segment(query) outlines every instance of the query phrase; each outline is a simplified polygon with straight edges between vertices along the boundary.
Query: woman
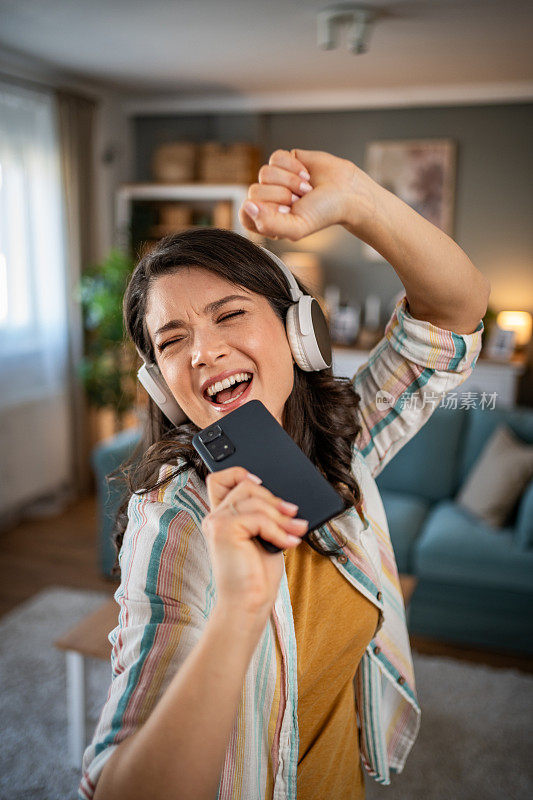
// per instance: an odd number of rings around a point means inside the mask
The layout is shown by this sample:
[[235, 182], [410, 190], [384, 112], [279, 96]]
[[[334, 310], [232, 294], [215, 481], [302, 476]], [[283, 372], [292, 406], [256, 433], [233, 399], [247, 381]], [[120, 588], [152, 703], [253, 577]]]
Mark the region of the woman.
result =
[[[407, 293], [397, 305], [382, 339], [352, 382], [334, 379], [330, 369], [309, 373], [296, 366], [283, 322], [291, 300], [284, 276], [265, 252], [237, 234], [216, 230], [189, 231], [166, 239], [136, 267], [125, 297], [125, 318], [129, 333], [146, 361], [155, 363], [189, 421], [175, 428], [154, 410], [150, 447], [135, 476], [120, 553], [121, 585], [114, 596], [121, 607], [118, 627], [111, 633], [113, 681], [92, 742], [84, 756], [80, 798], [279, 798], [353, 800], [364, 797], [363, 768], [380, 783], [389, 784], [391, 772], [401, 771], [417, 734], [420, 720], [401, 593], [384, 511], [374, 478], [429, 417], [438, 398], [469, 376], [479, 353], [490, 285], [454, 242], [350, 162], [324, 152], [279, 149], [261, 169], [239, 214], [243, 225], [266, 236], [295, 240], [337, 223], [378, 250], [398, 273]], [[351, 505], [342, 515], [308, 535], [306, 521], [241, 467], [208, 474], [190, 444], [193, 433], [252, 397], [260, 399]], [[284, 550], [271, 555], [252, 540], [259, 534]], [[238, 376], [238, 387], [212, 385], [230, 372]], [[416, 411], [402, 401], [415, 395], [423, 402]]]

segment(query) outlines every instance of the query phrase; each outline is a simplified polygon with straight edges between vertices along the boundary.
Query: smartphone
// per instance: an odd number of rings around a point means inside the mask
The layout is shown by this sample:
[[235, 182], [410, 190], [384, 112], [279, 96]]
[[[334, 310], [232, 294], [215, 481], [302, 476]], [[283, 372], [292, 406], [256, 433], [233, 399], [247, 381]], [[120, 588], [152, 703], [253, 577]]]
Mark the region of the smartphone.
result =
[[[260, 477], [265, 487], [282, 499], [298, 505], [298, 517], [309, 520], [308, 533], [344, 511], [348, 505], [261, 402], [254, 398], [194, 435], [191, 442], [211, 473], [233, 466], [241, 466]], [[258, 541], [268, 552], [279, 552], [280, 548], [258, 536]]]

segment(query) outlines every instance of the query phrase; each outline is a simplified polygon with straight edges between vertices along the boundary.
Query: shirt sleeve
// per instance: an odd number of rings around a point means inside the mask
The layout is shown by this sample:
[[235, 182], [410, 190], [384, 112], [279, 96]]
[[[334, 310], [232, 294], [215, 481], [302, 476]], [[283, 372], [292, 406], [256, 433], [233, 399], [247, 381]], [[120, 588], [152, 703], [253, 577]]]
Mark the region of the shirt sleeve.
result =
[[438, 327], [430, 322], [414, 318], [410, 313], [405, 294], [398, 302], [386, 327], [384, 336], [371, 352], [368, 361], [359, 368], [352, 382], [361, 399], [359, 404], [361, 431], [355, 441], [355, 447], [364, 459], [375, 478], [385, 466], [427, 421], [446, 393], [457, 387], [470, 376], [481, 349], [482, 320], [472, 334], [460, 334]]
[[92, 799], [100, 775], [106, 762], [121, 741], [136, 731], [146, 720], [182, 663], [197, 643], [205, 626], [213, 601], [213, 584], [207, 546], [200, 528], [188, 509], [173, 501], [166, 493], [160, 501], [161, 489], [145, 495], [132, 495], [128, 509], [128, 524], [120, 553], [121, 582], [114, 596], [117, 602], [118, 626], [110, 632], [112, 680], [92, 741], [84, 753], [78, 797], [84, 800]]

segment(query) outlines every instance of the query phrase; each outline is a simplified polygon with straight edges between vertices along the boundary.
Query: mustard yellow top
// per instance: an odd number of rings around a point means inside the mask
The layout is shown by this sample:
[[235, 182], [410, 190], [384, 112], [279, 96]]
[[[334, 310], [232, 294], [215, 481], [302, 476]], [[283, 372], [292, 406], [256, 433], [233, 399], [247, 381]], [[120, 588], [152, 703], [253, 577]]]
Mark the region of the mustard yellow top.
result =
[[378, 621], [378, 609], [340, 574], [328, 556], [319, 555], [304, 542], [294, 550], [285, 551], [285, 563], [294, 620], [297, 648], [299, 750], [297, 773], [297, 800], [322, 800], [328, 797], [337, 800], [363, 800], [365, 794], [363, 770], [360, 758], [353, 681], [359, 662], [375, 632]]

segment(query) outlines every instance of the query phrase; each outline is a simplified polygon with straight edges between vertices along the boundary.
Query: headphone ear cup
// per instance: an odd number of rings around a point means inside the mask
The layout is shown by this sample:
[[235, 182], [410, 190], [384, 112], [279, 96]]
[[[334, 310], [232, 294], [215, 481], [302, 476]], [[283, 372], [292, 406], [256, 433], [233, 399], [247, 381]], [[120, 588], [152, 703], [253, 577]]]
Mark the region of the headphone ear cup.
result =
[[185, 413], [178, 404], [162, 375], [157, 365], [144, 362], [138, 371], [137, 376], [139, 381], [143, 386], [153, 401], [159, 408], [167, 418], [177, 426], [189, 420]]
[[298, 302], [290, 306], [287, 312], [286, 319], [286, 333], [293, 356], [298, 366], [305, 371], [314, 371], [309, 361], [303, 348], [301, 335], [299, 331], [298, 320]]

